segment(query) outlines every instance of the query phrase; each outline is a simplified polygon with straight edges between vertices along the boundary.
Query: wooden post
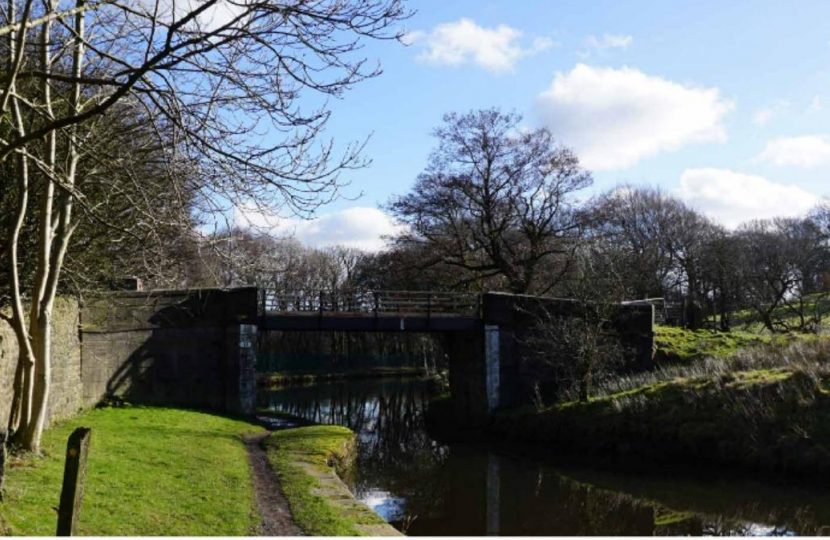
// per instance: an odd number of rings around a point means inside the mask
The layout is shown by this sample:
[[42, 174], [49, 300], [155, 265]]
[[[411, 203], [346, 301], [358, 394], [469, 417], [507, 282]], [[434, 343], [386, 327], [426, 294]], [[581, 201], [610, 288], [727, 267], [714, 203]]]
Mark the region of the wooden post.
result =
[[64, 475], [58, 515], [57, 536], [75, 536], [79, 520], [84, 488], [91, 429], [82, 427], [76, 429], [70, 436], [68, 440]]
[[3, 491], [5, 471], [7, 455], [6, 442], [7, 444], [7, 436], [6, 431], [2, 428], [0, 428], [0, 501], [4, 500], [3, 499]]

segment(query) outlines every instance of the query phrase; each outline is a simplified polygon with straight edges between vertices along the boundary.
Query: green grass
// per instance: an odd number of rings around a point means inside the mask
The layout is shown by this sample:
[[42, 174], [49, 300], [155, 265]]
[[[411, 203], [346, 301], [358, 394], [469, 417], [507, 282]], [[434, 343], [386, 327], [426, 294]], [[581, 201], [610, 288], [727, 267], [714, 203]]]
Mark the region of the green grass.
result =
[[[804, 297], [804, 308], [805, 316], [809, 318], [812, 315], [818, 313], [823, 314], [830, 314], [830, 297], [823, 293], [818, 293]], [[733, 314], [731, 320], [732, 324], [741, 326], [747, 330], [760, 332], [765, 330], [764, 326], [759, 320], [758, 315], [754, 310], [749, 309], [737, 311]], [[797, 326], [799, 322], [799, 318], [797, 314], [799, 307], [795, 304], [789, 304], [785, 302], [773, 310], [772, 317], [774, 320], [778, 320], [789, 326]], [[821, 326], [826, 328], [828, 320], [824, 320]]]
[[706, 329], [694, 331], [675, 327], [655, 326], [655, 339], [656, 357], [659, 364], [684, 363], [708, 357], [721, 358], [730, 358], [744, 348], [773, 345], [783, 345], [798, 341], [810, 341], [818, 338], [815, 334], [788, 334], [772, 335], [768, 333], [758, 333], [745, 330], [734, 330], [727, 332], [714, 332]]
[[584, 403], [573, 401], [556, 404], [540, 410], [529, 408], [498, 414], [489, 428], [490, 436], [551, 445], [562, 451], [571, 450], [579, 454], [620, 455], [639, 460], [688, 463], [699, 462], [808, 478], [830, 478], [830, 345], [826, 339], [809, 343], [798, 343], [785, 347], [743, 350], [731, 360], [702, 362], [686, 367], [631, 377], [605, 389], [604, 393]]
[[355, 501], [333, 473], [334, 468], [345, 465], [353, 451], [355, 434], [345, 427], [323, 425], [298, 428], [275, 432], [267, 438], [268, 457], [280, 480], [283, 491], [290, 505], [295, 522], [308, 534], [323, 536], [352, 536], [368, 534], [360, 525], [384, 525], [384, 521], [367, 507]]
[[204, 535], [238, 536], [255, 533], [259, 521], [248, 460], [241, 434], [261, 430], [253, 424], [209, 414], [185, 410], [143, 407], [124, 407], [92, 410], [46, 431], [43, 440], [43, 457], [17, 457], [7, 476], [5, 500], [0, 506], [0, 524], [4, 519], [14, 535], [54, 536], [67, 436], [78, 426], [92, 427], [92, 434], [85, 492], [80, 522], [80, 534], [97, 536]]

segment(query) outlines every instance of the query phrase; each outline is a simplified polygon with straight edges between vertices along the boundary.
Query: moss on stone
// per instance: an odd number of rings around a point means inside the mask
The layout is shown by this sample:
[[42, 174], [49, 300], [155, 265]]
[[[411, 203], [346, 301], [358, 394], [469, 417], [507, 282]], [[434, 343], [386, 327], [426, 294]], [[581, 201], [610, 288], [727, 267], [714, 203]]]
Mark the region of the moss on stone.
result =
[[354, 456], [355, 434], [347, 428], [338, 426], [319, 425], [284, 430], [273, 433], [266, 441], [269, 460], [278, 476], [296, 522], [307, 534], [327, 536], [369, 536], [398, 534], [395, 530], [369, 508], [355, 499], [337, 475], [335, 471], [347, 469]]

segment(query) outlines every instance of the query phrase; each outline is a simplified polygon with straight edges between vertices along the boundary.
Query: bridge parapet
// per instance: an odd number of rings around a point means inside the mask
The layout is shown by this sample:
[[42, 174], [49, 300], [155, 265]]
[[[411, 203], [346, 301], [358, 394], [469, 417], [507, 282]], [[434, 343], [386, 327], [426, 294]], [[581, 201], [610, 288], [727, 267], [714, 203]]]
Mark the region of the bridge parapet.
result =
[[446, 316], [480, 317], [481, 313], [481, 295], [464, 293], [421, 291], [359, 291], [355, 290], [333, 291], [305, 291], [286, 294], [263, 288], [260, 292], [261, 311], [263, 315], [295, 315], [366, 314], [387, 316], [391, 315]]

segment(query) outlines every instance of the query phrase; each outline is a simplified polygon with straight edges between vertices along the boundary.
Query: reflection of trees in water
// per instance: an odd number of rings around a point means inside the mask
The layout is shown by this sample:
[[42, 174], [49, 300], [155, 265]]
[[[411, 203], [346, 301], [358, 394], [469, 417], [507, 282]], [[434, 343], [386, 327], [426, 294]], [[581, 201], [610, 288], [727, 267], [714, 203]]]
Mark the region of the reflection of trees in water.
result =
[[380, 486], [392, 497], [405, 500], [405, 507], [401, 509], [406, 515], [421, 517], [439, 510], [442, 505], [442, 483], [440, 470], [448, 455], [450, 449], [433, 441], [423, 428], [422, 412], [429, 398], [429, 392], [425, 385], [410, 384], [395, 392], [381, 392], [378, 396], [378, 412], [376, 424], [373, 430], [362, 434], [353, 487], [358, 496]]
[[572, 481], [597, 486], [597, 489], [611, 493], [622, 493], [663, 509], [670, 508], [689, 515], [687, 519], [661, 526], [658, 533], [672, 535], [759, 535], [778, 536], [794, 533], [800, 535], [820, 535], [830, 532], [830, 494], [813, 487], [782, 486], [764, 482], [737, 478], [730, 480], [720, 477], [716, 471], [700, 472], [694, 476], [610, 474], [593, 470], [572, 470], [565, 473]]
[[[404, 516], [416, 516], [409, 529], [409, 535], [484, 535], [495, 522], [501, 534], [530, 535], [784, 535], [791, 531], [801, 534], [820, 534], [830, 521], [828, 498], [790, 490], [776, 494], [774, 487], [761, 490], [737, 482], [727, 490], [719, 485], [706, 487], [677, 478], [607, 474], [596, 472], [568, 472], [568, 477], [539, 461], [497, 457], [500, 466], [494, 470], [491, 456], [481, 449], [454, 446], [450, 449], [431, 440], [423, 428], [421, 412], [429, 397], [428, 385], [415, 381], [352, 381], [347, 383], [288, 388], [270, 394], [270, 406], [317, 422], [348, 426], [359, 434], [360, 448], [350, 485], [359, 498], [377, 490], [404, 501], [398, 520]], [[656, 525], [657, 519], [671, 513], [678, 517], [663, 524]], [[778, 528], [755, 524], [776, 524]], [[491, 477], [497, 469], [497, 482]]]
[[423, 516], [441, 507], [441, 476], [439, 469], [448, 456], [449, 449], [431, 439], [423, 428], [422, 412], [430, 397], [429, 385], [423, 381], [390, 380], [386, 381], [357, 381], [346, 383], [284, 389], [271, 394], [271, 407], [318, 423], [344, 425], [356, 432], [359, 438], [359, 451], [357, 455], [356, 466], [349, 479], [353, 490], [358, 497], [380, 487], [392, 497], [405, 500], [404, 512], [412, 515]]
[[313, 332], [269, 330], [260, 332], [258, 348], [259, 362], [258, 368], [262, 372], [319, 372], [370, 369], [376, 367], [422, 367], [433, 372], [447, 367], [442, 337], [428, 333], [377, 332], [335, 332], [329, 331]]

